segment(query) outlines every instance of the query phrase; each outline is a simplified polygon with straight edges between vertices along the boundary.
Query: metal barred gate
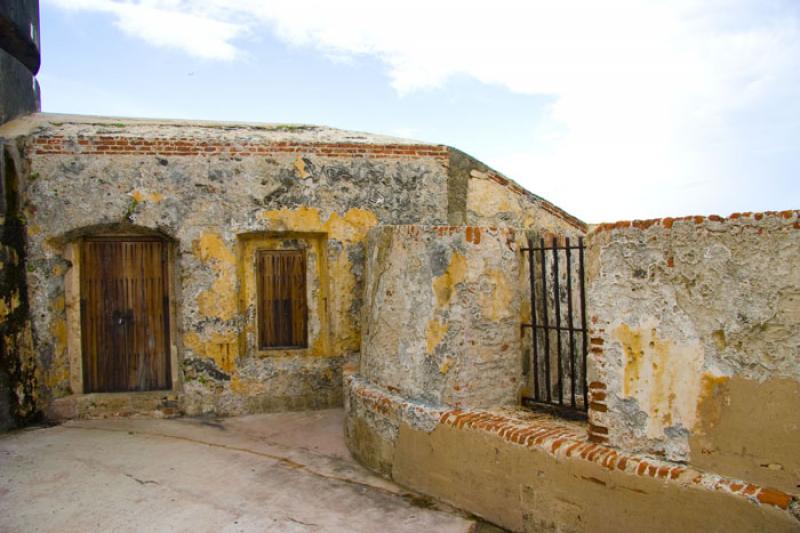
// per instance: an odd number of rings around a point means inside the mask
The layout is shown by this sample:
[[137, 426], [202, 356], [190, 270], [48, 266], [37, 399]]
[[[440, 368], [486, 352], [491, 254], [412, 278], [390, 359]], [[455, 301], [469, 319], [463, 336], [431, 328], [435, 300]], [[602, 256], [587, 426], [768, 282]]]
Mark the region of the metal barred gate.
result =
[[549, 240], [528, 238], [527, 247], [521, 250], [527, 255], [530, 283], [531, 322], [522, 324], [523, 328], [530, 329], [531, 354], [524, 367], [528, 380], [528, 394], [523, 396], [522, 403], [529, 406], [544, 406], [563, 416], [571, 418], [585, 418], [588, 404], [586, 370], [588, 341], [585, 294], [584, 248], [583, 238], [579, 237], [576, 245], [568, 238], [553, 237]]

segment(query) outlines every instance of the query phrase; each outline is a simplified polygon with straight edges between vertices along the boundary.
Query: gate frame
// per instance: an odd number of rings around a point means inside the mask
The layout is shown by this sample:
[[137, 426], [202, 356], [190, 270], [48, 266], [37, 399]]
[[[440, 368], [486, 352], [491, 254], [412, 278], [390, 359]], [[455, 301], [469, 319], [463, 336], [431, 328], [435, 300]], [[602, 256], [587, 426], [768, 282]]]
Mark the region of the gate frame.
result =
[[[521, 324], [521, 330], [531, 329], [531, 357], [524, 360], [523, 366], [528, 385], [521, 396], [521, 405], [552, 413], [563, 418], [582, 420], [588, 419], [589, 397], [587, 373], [588, 347], [588, 327], [586, 318], [585, 245], [583, 236], [578, 236], [578, 243], [570, 245], [570, 237], [552, 235], [538, 238], [538, 244], [530, 234], [526, 240], [528, 246], [521, 247], [520, 252], [527, 255], [528, 275], [530, 287], [530, 302], [531, 322]], [[558, 397], [552, 398], [551, 386], [547, 388], [546, 394], [540, 394], [539, 373], [538, 330], [542, 330], [545, 349], [544, 370], [546, 380], [552, 387], [552, 378], [550, 370], [550, 332], [555, 330], [558, 367]], [[567, 273], [566, 277], [568, 314], [569, 321], [566, 327], [561, 326], [561, 299], [553, 297], [553, 310], [549, 307], [548, 296], [559, 294], [559, 254], [561, 250], [565, 252]], [[567, 403], [565, 399], [561, 360], [562, 348], [562, 334], [566, 331], [569, 335], [570, 372], [568, 376], [570, 386]], [[578, 296], [580, 312], [579, 323], [576, 327], [572, 300], [573, 289], [572, 280], [572, 250], [578, 252]], [[543, 325], [537, 319], [537, 285], [536, 281], [537, 253], [539, 257]], [[551, 274], [554, 281], [552, 291], [547, 290], [546, 252], [551, 252], [553, 257], [553, 268]], [[576, 367], [581, 364], [580, 375], [583, 394], [576, 393]], [[575, 334], [581, 334], [581, 347], [576, 350]], [[555, 313], [555, 324], [551, 325], [548, 316], [550, 309]], [[582, 395], [582, 405], [578, 405], [576, 399]], [[531, 379], [533, 383], [532, 392], [530, 385]]]

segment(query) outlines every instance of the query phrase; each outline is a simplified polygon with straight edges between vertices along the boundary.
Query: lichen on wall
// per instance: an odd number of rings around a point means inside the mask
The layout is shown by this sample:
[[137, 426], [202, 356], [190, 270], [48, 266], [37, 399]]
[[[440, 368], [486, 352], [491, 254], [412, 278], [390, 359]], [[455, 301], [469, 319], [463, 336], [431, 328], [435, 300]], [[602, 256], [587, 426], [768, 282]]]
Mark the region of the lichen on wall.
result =
[[[27, 292], [25, 236], [26, 220], [22, 214], [19, 194], [20, 182], [26, 171], [26, 163], [21, 156], [20, 147], [16, 142], [7, 143], [0, 141], [0, 432], [36, 420], [40, 414], [39, 381], [40, 377], [35, 360]], [[54, 307], [63, 307], [63, 300], [54, 302]]]

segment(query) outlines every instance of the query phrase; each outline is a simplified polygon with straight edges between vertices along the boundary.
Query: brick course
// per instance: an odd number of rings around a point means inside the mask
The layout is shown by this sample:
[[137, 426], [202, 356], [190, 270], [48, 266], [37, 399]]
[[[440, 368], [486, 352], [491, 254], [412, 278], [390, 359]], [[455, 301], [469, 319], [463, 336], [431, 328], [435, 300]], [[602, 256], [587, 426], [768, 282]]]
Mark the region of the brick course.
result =
[[68, 136], [35, 136], [32, 151], [37, 155], [148, 155], [171, 156], [219, 156], [240, 157], [288, 154], [312, 154], [325, 157], [381, 157], [386, 158], [409, 157], [430, 157], [445, 160], [449, 154], [447, 146], [415, 144], [316, 143], [283, 141], [266, 143], [232, 142], [186, 138], [161, 138], [92, 136], [93, 137], [69, 137]]

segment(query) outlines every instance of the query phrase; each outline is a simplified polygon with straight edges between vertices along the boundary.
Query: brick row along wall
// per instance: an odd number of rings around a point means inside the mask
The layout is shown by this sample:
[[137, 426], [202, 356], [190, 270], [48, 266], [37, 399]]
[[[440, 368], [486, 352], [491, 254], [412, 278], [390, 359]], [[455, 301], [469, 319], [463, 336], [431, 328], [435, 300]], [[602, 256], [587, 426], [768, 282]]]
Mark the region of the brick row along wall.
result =
[[90, 155], [158, 155], [195, 156], [199, 155], [241, 157], [286, 153], [306, 153], [331, 157], [347, 157], [371, 155], [381, 157], [405, 157], [412, 156], [446, 158], [449, 154], [446, 146], [391, 144], [326, 143], [280, 141], [267, 143], [229, 142], [211, 139], [175, 138], [142, 138], [115, 136], [69, 137], [57, 136], [39, 136], [34, 139], [32, 152], [36, 155], [69, 155], [73, 154]]

